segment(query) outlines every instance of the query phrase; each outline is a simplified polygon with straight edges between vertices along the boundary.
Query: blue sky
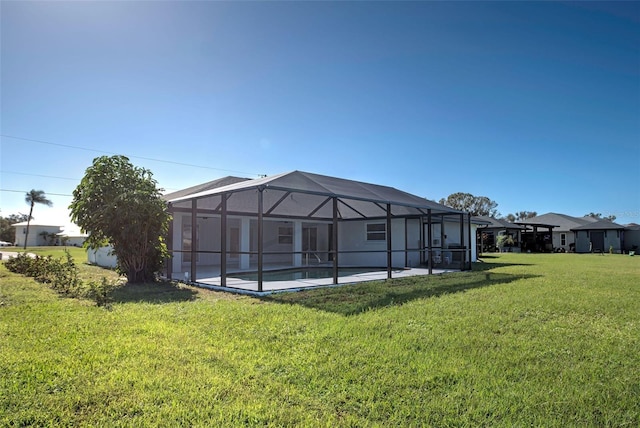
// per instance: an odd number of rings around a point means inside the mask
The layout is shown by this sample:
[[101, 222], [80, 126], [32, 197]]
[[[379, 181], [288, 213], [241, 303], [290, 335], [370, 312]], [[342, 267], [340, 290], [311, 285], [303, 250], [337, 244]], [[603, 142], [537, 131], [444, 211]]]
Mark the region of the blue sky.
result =
[[565, 213], [578, 216], [591, 212], [616, 215], [619, 223], [640, 222], [640, 2], [240, 2], [13, 2], [1, 2], [1, 60], [0, 215], [28, 212], [23, 193], [34, 188], [46, 191], [55, 207], [36, 207], [36, 220], [65, 216], [70, 195], [94, 157], [107, 153], [128, 154], [134, 164], [150, 169], [162, 188], [175, 190], [231, 174], [248, 177], [299, 170], [387, 185], [436, 200], [458, 191], [492, 198], [503, 215], [522, 210]]

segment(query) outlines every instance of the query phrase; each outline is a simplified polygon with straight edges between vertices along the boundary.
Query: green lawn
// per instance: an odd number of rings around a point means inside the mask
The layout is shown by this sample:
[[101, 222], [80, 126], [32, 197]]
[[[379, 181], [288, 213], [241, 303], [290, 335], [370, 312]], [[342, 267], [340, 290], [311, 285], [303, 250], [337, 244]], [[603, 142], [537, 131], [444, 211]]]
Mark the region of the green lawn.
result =
[[364, 284], [255, 298], [208, 291], [170, 284], [127, 286], [118, 290], [110, 310], [94, 306], [93, 302], [60, 297], [45, 286], [0, 268], [0, 426], [42, 425], [151, 426], [542, 426], [640, 426], [640, 258], [619, 255], [533, 254], [499, 254], [477, 264], [472, 272]]

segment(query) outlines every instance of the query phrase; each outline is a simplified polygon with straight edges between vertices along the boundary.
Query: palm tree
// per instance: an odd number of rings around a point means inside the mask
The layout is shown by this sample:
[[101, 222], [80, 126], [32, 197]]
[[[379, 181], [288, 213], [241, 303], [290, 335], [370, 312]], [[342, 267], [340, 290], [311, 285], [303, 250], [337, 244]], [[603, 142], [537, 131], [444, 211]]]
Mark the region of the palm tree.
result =
[[25, 198], [25, 202], [30, 205], [30, 210], [29, 215], [27, 221], [27, 226], [25, 235], [24, 248], [26, 250], [28, 235], [29, 233], [30, 221], [32, 217], [33, 208], [36, 203], [41, 204], [48, 206], [52, 206], [54, 204], [49, 200], [47, 199], [44, 191], [32, 189], [31, 191], [27, 192]]

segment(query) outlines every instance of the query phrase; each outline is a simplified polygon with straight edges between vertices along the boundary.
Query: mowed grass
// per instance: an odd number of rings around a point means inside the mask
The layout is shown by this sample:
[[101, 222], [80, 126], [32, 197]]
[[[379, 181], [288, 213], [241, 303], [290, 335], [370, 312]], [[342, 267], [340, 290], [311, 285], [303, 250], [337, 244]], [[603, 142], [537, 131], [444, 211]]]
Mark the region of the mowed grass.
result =
[[193, 426], [606, 426], [640, 426], [640, 257], [563, 254], [503, 254], [486, 258], [470, 272], [370, 283], [256, 298], [202, 290], [173, 284], [126, 286], [118, 290], [110, 311], [86, 301], [62, 298], [44, 286], [0, 268], [0, 425]]

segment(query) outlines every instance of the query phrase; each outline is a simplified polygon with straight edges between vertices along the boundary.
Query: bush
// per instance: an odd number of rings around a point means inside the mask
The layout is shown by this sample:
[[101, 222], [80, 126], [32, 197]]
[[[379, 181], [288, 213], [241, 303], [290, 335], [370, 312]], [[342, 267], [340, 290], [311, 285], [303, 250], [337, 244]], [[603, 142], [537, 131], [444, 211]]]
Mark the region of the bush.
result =
[[12, 272], [32, 277], [37, 281], [49, 284], [51, 288], [61, 294], [76, 298], [83, 297], [93, 299], [98, 306], [107, 306], [111, 299], [111, 294], [117, 283], [108, 281], [104, 276], [100, 283], [92, 281], [85, 285], [79, 276], [79, 271], [70, 253], [65, 250], [65, 258], [55, 259], [51, 256], [43, 257], [39, 256], [31, 257], [25, 253], [19, 253], [14, 257], [6, 261], [5, 266]]
[[88, 298], [90, 298], [96, 302], [97, 306], [102, 306], [109, 307], [112, 300], [112, 293], [116, 286], [114, 282], [109, 281], [103, 276], [100, 282], [94, 281], [90, 281], [87, 286], [86, 293]]

